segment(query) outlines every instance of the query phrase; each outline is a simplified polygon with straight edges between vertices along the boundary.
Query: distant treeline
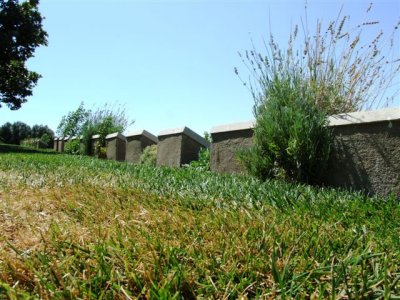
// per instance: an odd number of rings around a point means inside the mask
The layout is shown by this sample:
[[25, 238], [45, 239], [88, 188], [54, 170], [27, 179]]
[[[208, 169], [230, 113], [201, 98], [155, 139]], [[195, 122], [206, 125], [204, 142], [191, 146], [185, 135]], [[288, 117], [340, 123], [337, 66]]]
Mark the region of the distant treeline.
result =
[[37, 147], [48, 148], [52, 147], [54, 136], [54, 132], [46, 125], [35, 125], [31, 127], [23, 122], [18, 122], [12, 123], [8, 122], [4, 124], [0, 127], [0, 142], [8, 144], [23, 145], [32, 146]]

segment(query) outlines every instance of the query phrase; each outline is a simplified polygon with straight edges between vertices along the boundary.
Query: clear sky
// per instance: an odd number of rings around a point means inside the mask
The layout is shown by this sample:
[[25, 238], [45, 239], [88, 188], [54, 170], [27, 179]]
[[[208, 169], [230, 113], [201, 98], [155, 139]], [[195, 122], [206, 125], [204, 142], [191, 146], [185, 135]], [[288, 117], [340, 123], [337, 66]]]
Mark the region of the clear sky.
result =
[[[28, 66], [42, 75], [32, 97], [17, 111], [10, 111], [5, 105], [0, 110], [0, 123], [22, 121], [30, 125], [44, 124], [55, 130], [62, 116], [78, 107], [83, 100], [86, 108], [117, 102], [125, 105], [127, 115], [136, 122], [127, 131], [145, 129], [157, 135], [161, 130], [183, 126], [187, 126], [200, 134], [216, 125], [252, 120], [252, 97], [234, 73], [234, 67], [245, 70], [237, 52], [251, 48], [251, 38], [258, 49], [262, 50], [262, 41], [272, 32], [280, 44], [286, 43], [291, 29], [304, 15], [304, 0], [265, 1], [239, 0], [207, 0], [143, 1], [127, 0], [123, 1], [77, 0], [40, 0], [40, 10], [45, 19], [44, 28], [48, 33], [49, 46], [37, 49], [35, 57], [29, 60]], [[370, 1], [324, 1], [308, 0], [308, 24], [316, 24], [317, 17], [326, 23], [335, 18], [343, 5], [343, 15], [349, 15], [354, 25], [364, 19], [365, 13]], [[376, 1], [371, 15], [382, 22], [378, 27], [389, 33], [400, 16], [400, 1], [395, 0]], [[400, 102], [396, 99], [395, 106], [400, 106]]]

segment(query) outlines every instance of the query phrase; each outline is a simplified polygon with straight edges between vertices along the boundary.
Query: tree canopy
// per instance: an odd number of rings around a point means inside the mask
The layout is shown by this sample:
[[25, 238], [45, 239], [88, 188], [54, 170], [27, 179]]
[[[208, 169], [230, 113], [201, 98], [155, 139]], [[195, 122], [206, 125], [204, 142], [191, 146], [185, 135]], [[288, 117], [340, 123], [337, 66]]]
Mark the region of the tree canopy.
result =
[[17, 0], [0, 0], [0, 108], [4, 102], [11, 110], [16, 110], [20, 108], [22, 104], [26, 102], [28, 97], [32, 95], [32, 89], [36, 84], [41, 75], [35, 72], [28, 70], [25, 64], [28, 59], [33, 57], [35, 49], [41, 45], [47, 45], [47, 33], [43, 30], [42, 25], [43, 18], [38, 10], [39, 0], [29, 0], [21, 3]]

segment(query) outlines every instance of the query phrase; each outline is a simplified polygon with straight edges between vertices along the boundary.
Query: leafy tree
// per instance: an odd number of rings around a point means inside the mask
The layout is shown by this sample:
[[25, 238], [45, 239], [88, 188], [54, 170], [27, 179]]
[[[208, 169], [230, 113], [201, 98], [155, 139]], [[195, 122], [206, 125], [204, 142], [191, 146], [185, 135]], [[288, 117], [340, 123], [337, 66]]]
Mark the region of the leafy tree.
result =
[[12, 138], [10, 142], [13, 144], [20, 144], [21, 141], [31, 136], [31, 130], [30, 126], [22, 122], [14, 122], [12, 125]]
[[22, 103], [27, 102], [27, 97], [32, 95], [32, 90], [41, 76], [37, 73], [27, 69], [25, 62], [32, 57], [36, 48], [41, 45], [47, 45], [47, 34], [42, 28], [42, 17], [38, 10], [39, 0], [29, 0], [21, 3], [17, 0], [0, 0], [0, 108], [3, 102], [12, 110], [16, 110], [20, 108]]
[[61, 121], [57, 129], [57, 134], [61, 137], [71, 136], [76, 136], [82, 134], [82, 129], [85, 124], [88, 120], [89, 114], [90, 116], [90, 111], [86, 110], [82, 102], [79, 107], [74, 111], [69, 112], [67, 115], [63, 116]]
[[34, 138], [40, 138], [44, 135], [46, 134], [51, 138], [55, 137], [54, 136], [54, 132], [46, 125], [39, 125], [35, 124], [37, 125], [33, 125], [31, 131], [31, 137]]
[[0, 140], [5, 143], [10, 143], [12, 139], [12, 124], [8, 122], [6, 123], [0, 127]]

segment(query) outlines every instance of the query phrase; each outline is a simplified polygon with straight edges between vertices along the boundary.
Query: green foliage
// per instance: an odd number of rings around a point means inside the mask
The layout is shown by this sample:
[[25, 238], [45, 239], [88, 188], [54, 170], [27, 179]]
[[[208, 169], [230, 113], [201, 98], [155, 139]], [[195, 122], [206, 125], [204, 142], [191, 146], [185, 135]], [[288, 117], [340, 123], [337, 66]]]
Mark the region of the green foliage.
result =
[[57, 133], [59, 137], [67, 137], [67, 136], [71, 137], [80, 135], [84, 126], [86, 126], [87, 120], [89, 116], [90, 112], [84, 108], [84, 104], [82, 102], [79, 107], [74, 111], [69, 112], [67, 115], [63, 116], [59, 124], [57, 129]]
[[[201, 148], [199, 152], [199, 156], [198, 160], [190, 162], [189, 166], [188, 167], [204, 171], [210, 171], [210, 150], [207, 148]], [[204, 132], [204, 137], [210, 144], [211, 142], [211, 137], [209, 133], [208, 132]]]
[[32, 126], [30, 136], [33, 138], [40, 138], [41, 142], [43, 142], [46, 146], [46, 148], [52, 148], [53, 145], [54, 133], [47, 125], [37, 125], [37, 124]]
[[51, 148], [53, 143], [53, 136], [48, 133], [44, 133], [40, 138], [41, 142], [43, 142], [45, 144], [46, 148]]
[[10, 144], [12, 140], [12, 124], [8, 122], [4, 124], [0, 127], [0, 140], [4, 142]]
[[[54, 133], [48, 126], [42, 125], [34, 125], [32, 128], [28, 125], [22, 122], [15, 122], [12, 124], [8, 122], [0, 126], [0, 138], [4, 143], [11, 144], [20, 144], [23, 140], [30, 139], [34, 139], [40, 141], [40, 146], [43, 147], [48, 148], [52, 147]], [[39, 143], [32, 140], [24, 142], [25, 144], [36, 145], [35, 148]]]
[[18, 298], [65, 299], [76, 298], [83, 299], [156, 298], [203, 299], [244, 298], [265, 299], [341, 299], [395, 299], [400, 293], [400, 235], [400, 198], [370, 198], [365, 195], [273, 180], [262, 182], [252, 177], [218, 174], [186, 168], [158, 168], [94, 159], [90, 157], [29, 153], [23, 148], [24, 153], [0, 153], [0, 195], [0, 211], [7, 217], [0, 220], [1, 237], [0, 266], [0, 294], [13, 295]]
[[21, 141], [27, 138], [31, 137], [31, 130], [30, 126], [22, 122], [17, 121], [19, 122], [14, 122], [11, 127], [12, 136], [10, 141], [8, 141], [12, 144], [16, 144], [16, 145], [20, 144]]
[[95, 142], [94, 147], [94, 156], [101, 159], [106, 159], [107, 157], [107, 150], [105, 146], [103, 146], [102, 142], [99, 140]]
[[70, 154], [76, 155], [80, 154], [81, 149], [80, 148], [80, 140], [77, 138], [73, 139], [71, 139], [67, 142], [65, 143], [64, 148], [64, 152]]
[[98, 134], [100, 135], [98, 146], [94, 147], [97, 154], [100, 154], [100, 147], [105, 147], [105, 137], [109, 134], [116, 132], [122, 132], [130, 125], [134, 123], [128, 119], [125, 113], [125, 108], [122, 106], [110, 106], [108, 103], [94, 111], [85, 109], [83, 103], [81, 103], [77, 110], [71, 112], [62, 118], [57, 131], [60, 136], [81, 136], [83, 145], [82, 154], [90, 154], [91, 144], [91, 139], [93, 135]]
[[5, 103], [10, 109], [15, 110], [20, 108], [22, 103], [26, 102], [28, 97], [32, 95], [32, 90], [40, 77], [38, 73], [30, 71], [26, 68], [25, 62], [33, 56], [35, 49], [41, 45], [47, 45], [47, 34], [42, 28], [42, 21], [43, 19], [38, 10], [39, 0], [34, 0], [24, 1], [20, 3], [16, 0], [0, 0], [0, 108], [2, 103]]
[[123, 125], [117, 124], [115, 123], [114, 119], [111, 115], [107, 115], [103, 119], [99, 119], [97, 125], [95, 122], [94, 126], [96, 133], [100, 135], [100, 136], [99, 140], [101, 145], [104, 146], [105, 144], [105, 139], [107, 135], [116, 132], [122, 132], [124, 129]]
[[[250, 74], [250, 82], [241, 81], [250, 89], [257, 107], [262, 103], [267, 96], [269, 82], [278, 74], [300, 74], [302, 79], [307, 83], [309, 91], [313, 93], [313, 102], [328, 114], [336, 114], [389, 105], [398, 95], [400, 91], [398, 80], [400, 71], [399, 42], [395, 37], [400, 27], [399, 23], [393, 25], [393, 32], [385, 33], [377, 28], [379, 21], [371, 21], [372, 2], [366, 12], [365, 21], [355, 26], [349, 24], [350, 16], [343, 16], [340, 11], [336, 19], [324, 24], [321, 20], [317, 21], [315, 30], [310, 29], [307, 20], [307, 9], [300, 26], [296, 25], [290, 36], [286, 47], [277, 44], [272, 33], [265, 45], [264, 51], [259, 51], [255, 48], [240, 55]], [[371, 39], [364, 35], [368, 32]], [[235, 72], [240, 75], [236, 67]]]
[[41, 139], [37, 138], [26, 138], [20, 142], [21, 145], [26, 147], [42, 149], [43, 148], [47, 148], [47, 144], [44, 143]]
[[316, 183], [327, 164], [329, 158], [332, 141], [331, 133], [327, 123], [327, 116], [313, 101], [313, 95], [299, 75], [291, 74], [285, 78], [277, 76], [269, 82], [267, 96], [263, 104], [258, 107], [254, 135], [254, 147], [248, 151], [243, 151], [239, 156], [251, 174], [263, 180], [277, 177], [301, 182]]
[[146, 146], [142, 153], [139, 160], [139, 164], [150, 166], [156, 166], [157, 158], [157, 145], [153, 144], [155, 145]]
[[209, 171], [210, 169], [210, 150], [207, 148], [201, 148], [199, 152], [199, 156], [198, 160], [192, 161], [190, 163], [187, 167], [205, 171]]

